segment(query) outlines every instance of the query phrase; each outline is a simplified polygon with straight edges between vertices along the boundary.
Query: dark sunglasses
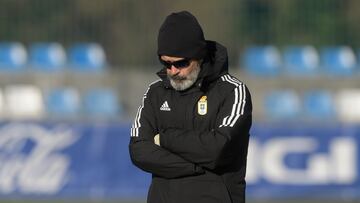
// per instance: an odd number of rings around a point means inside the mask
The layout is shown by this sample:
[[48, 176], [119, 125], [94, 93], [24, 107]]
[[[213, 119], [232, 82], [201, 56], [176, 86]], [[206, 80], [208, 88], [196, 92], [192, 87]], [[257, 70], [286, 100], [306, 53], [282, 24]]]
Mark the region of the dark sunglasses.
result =
[[188, 67], [190, 64], [190, 59], [183, 59], [178, 61], [172, 62], [165, 61], [160, 58], [159, 61], [160, 59], [161, 64], [163, 64], [167, 69], [171, 69], [172, 66], [177, 67], [175, 68], [180, 69]]

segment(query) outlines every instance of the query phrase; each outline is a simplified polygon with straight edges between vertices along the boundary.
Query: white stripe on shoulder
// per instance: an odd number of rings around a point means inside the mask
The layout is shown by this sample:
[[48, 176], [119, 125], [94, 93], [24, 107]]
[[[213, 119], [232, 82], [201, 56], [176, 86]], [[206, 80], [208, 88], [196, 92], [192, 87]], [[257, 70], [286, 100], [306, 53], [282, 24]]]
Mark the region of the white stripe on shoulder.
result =
[[141, 126], [140, 120], [142, 111], [144, 107], [144, 102], [147, 97], [148, 92], [153, 84], [155, 84], [161, 81], [161, 79], [159, 79], [149, 84], [147, 89], [142, 99], [142, 102], [138, 109], [137, 113], [135, 117], [134, 122], [131, 128], [131, 137], [138, 137], [139, 135], [139, 129]]
[[228, 74], [221, 76], [222, 81], [228, 82], [236, 86], [242, 85], [243, 83], [236, 78]]
[[234, 118], [230, 124], [230, 127], [233, 127], [240, 116], [241, 115], [245, 114], [244, 113], [245, 106], [246, 102], [246, 96], [245, 87], [246, 86], [242, 85], [237, 88], [240, 88], [241, 86], [241, 90], [239, 90], [241, 93], [241, 97], [239, 97], [243, 99], [240, 100], [240, 104], [239, 109], [237, 109], [236, 117]]
[[235, 97], [230, 116], [229, 117], [228, 115], [226, 120], [223, 120], [222, 126], [228, 126], [232, 120], [233, 120], [236, 115], [237, 109], [239, 109], [239, 101], [240, 101], [238, 88], [235, 88], [234, 93], [235, 93]]
[[223, 75], [221, 78], [222, 80], [230, 83], [236, 86], [234, 90], [234, 102], [232, 106], [231, 114], [226, 116], [223, 120], [222, 124], [218, 127], [226, 127], [228, 126], [233, 127], [240, 116], [243, 115], [246, 101], [246, 94], [245, 85], [241, 82], [235, 78], [227, 74], [228, 75]]

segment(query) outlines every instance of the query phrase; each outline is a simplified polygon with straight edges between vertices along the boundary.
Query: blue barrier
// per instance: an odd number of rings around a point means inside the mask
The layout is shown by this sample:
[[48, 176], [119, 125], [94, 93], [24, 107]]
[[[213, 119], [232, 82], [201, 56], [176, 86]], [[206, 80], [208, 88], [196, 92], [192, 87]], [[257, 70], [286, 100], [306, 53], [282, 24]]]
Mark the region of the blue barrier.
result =
[[360, 155], [358, 146], [360, 146], [360, 126], [333, 125], [321, 126], [298, 124], [293, 126], [285, 125], [255, 125], [252, 129], [252, 136], [249, 149], [247, 173], [248, 190], [248, 196], [255, 198], [325, 198], [356, 199], [360, 199], [360, 181], [359, 177], [360, 173]]
[[[130, 134], [130, 124], [116, 123], [106, 123], [100, 124], [86, 123], [2, 122], [0, 126], [0, 198], [17, 197], [79, 198], [125, 199], [145, 198], [150, 180], [150, 175], [143, 172], [132, 165], [128, 153], [128, 146]], [[325, 198], [360, 199], [360, 167], [360, 159], [358, 147], [360, 143], [360, 126], [333, 126], [276, 125], [254, 124], [251, 133], [251, 140], [248, 159], [247, 180], [248, 184], [247, 193], [249, 198], [290, 198], [294, 197], [307, 198], [316, 197]]]
[[151, 176], [144, 173], [132, 165], [129, 157], [128, 148], [130, 133], [130, 124], [79, 124], [31, 123], [1, 123], [0, 130], [0, 197], [40, 197], [91, 198], [132, 198], [145, 197]]

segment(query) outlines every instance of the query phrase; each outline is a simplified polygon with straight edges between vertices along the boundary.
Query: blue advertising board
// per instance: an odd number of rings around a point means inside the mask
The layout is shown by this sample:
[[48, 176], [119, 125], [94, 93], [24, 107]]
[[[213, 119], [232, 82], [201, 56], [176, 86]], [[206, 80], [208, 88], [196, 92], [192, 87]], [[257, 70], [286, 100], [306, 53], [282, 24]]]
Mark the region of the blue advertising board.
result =
[[84, 123], [17, 123], [1, 123], [0, 128], [0, 196], [5, 197], [36, 197], [103, 198], [124, 198], [145, 197], [150, 179], [150, 175], [142, 172], [131, 164], [128, 151], [128, 146], [130, 134], [130, 124], [112, 124], [106, 123], [102, 124]]
[[360, 161], [359, 151], [360, 137], [360, 126], [350, 125], [311, 125], [298, 124], [294, 125], [255, 125], [252, 129], [252, 136], [249, 148], [247, 173], [248, 195], [253, 198], [290, 198], [294, 197], [305, 198], [328, 198], [351, 199], [360, 199], [360, 181], [359, 177], [360, 171], [359, 165]]
[[[74, 123], [28, 122], [2, 122], [0, 126], [0, 198], [14, 197], [95, 198], [124, 198], [128, 199], [145, 197], [150, 180], [150, 175], [133, 166], [129, 158], [128, 145], [130, 137], [130, 123]], [[255, 124], [252, 129], [248, 156], [247, 179], [247, 193], [249, 198], [292, 198], [331, 197], [345, 199], [360, 199], [360, 173], [359, 162], [360, 126], [354, 125], [343, 126], [339, 125], [277, 125]]]

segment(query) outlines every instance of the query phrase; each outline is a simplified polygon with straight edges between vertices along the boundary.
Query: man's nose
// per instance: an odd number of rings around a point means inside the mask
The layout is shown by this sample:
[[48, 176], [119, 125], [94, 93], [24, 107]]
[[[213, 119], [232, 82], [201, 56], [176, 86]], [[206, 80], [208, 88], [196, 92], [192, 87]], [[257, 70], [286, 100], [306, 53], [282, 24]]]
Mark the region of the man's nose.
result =
[[173, 64], [170, 69], [171, 73], [174, 74], [178, 73], [179, 71], [178, 67], [177, 69]]

